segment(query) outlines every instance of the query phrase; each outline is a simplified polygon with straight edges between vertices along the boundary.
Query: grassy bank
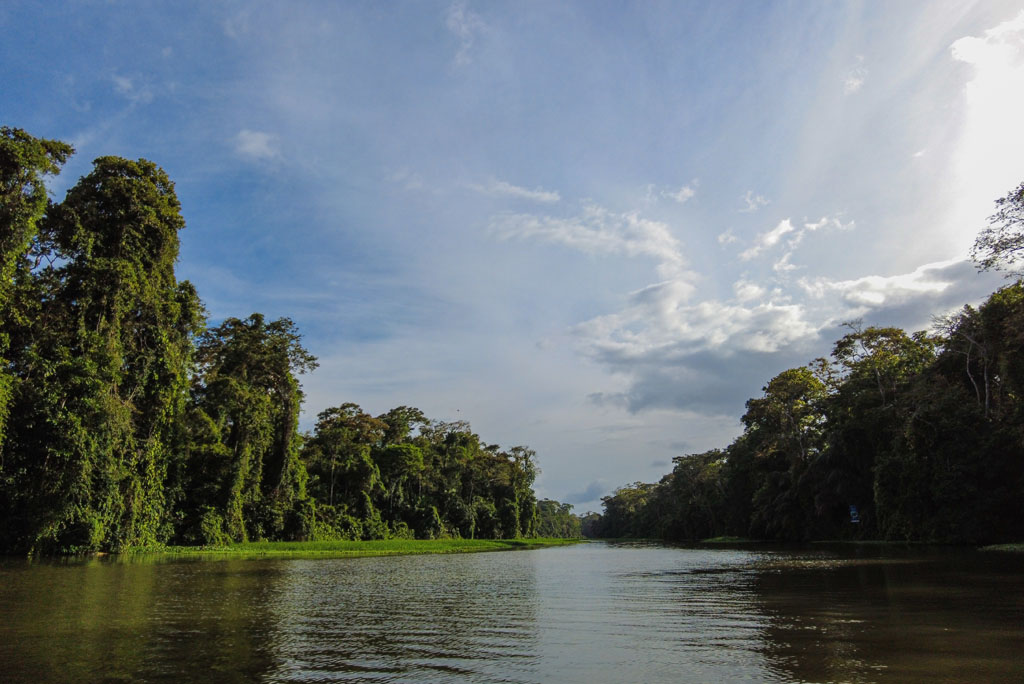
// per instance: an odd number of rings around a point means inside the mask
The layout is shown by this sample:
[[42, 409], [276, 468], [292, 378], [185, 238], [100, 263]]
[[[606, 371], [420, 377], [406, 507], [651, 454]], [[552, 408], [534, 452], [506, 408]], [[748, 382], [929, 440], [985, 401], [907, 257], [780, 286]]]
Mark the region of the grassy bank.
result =
[[365, 557], [403, 555], [469, 553], [480, 552], [534, 549], [574, 544], [582, 540], [570, 539], [532, 538], [527, 539], [492, 540], [478, 539], [407, 540], [403, 539], [365, 541], [275, 542], [253, 542], [214, 547], [172, 547], [156, 553], [179, 556], [226, 557]]
[[1016, 543], [1002, 544], [986, 546], [981, 548], [982, 551], [998, 551], [1009, 552], [1024, 553], [1024, 542]]

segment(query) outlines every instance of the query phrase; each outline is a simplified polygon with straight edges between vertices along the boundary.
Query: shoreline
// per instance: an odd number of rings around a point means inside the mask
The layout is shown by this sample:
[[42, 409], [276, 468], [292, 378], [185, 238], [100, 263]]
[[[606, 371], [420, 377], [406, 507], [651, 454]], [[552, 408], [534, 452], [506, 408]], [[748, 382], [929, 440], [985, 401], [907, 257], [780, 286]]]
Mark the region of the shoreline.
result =
[[473, 553], [540, 549], [583, 543], [582, 539], [532, 538], [528, 539], [455, 539], [417, 540], [397, 539], [364, 541], [266, 542], [248, 542], [216, 547], [198, 547], [176, 546], [159, 549], [130, 551], [108, 554], [111, 559], [179, 558], [241, 559], [246, 558], [346, 558]]

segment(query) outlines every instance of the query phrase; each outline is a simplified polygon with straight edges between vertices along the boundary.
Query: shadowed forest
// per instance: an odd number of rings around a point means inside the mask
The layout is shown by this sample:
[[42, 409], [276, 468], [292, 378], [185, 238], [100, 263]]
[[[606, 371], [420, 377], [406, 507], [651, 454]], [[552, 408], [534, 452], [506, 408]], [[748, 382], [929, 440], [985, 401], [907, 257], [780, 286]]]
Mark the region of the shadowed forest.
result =
[[407, 538], [518, 538], [538, 535], [579, 536], [579, 519], [555, 501], [537, 502], [532, 486], [538, 471], [534, 451], [520, 445], [507, 449], [481, 441], [467, 423], [431, 421], [418, 409], [402, 406], [373, 417], [351, 402], [321, 411], [311, 435], [299, 432], [303, 395], [298, 378], [318, 366], [291, 319], [267, 320], [259, 313], [210, 325], [196, 289], [174, 275], [184, 221], [171, 179], [152, 162], [102, 156], [58, 204], [48, 198], [44, 177], [56, 175], [73, 151], [69, 145], [7, 127], [0, 129], [0, 359], [0, 552], [34, 553], [127, 550], [173, 544], [205, 545], [254, 540], [317, 540]]
[[876, 539], [952, 543], [992, 543], [1024, 539], [1024, 283], [1014, 269], [1024, 252], [1024, 188], [1023, 184], [995, 202], [997, 210], [977, 239], [971, 256], [980, 269], [1004, 270], [1016, 281], [992, 293], [983, 304], [934, 319], [933, 331], [909, 333], [897, 328], [863, 327], [859, 320], [846, 324], [850, 332], [835, 343], [830, 356], [780, 373], [765, 385], [762, 396], [747, 401], [742, 433], [729, 447], [674, 458], [674, 470], [657, 483], [633, 483], [603, 498], [604, 513], [584, 516], [583, 534], [595, 537], [651, 537], [682, 541], [724, 536], [796, 541], [819, 539]]

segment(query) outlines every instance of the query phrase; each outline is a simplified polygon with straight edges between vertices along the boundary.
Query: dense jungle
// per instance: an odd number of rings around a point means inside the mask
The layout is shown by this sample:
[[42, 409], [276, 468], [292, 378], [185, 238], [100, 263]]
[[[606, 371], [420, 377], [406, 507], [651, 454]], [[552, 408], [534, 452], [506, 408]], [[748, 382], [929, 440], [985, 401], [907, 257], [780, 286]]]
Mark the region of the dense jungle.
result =
[[308, 435], [298, 428], [303, 395], [298, 377], [318, 367], [291, 319], [267, 320], [261, 313], [210, 323], [195, 287], [174, 275], [183, 220], [172, 180], [153, 162], [101, 156], [59, 203], [48, 197], [45, 179], [56, 175], [74, 150], [69, 145], [4, 126], [0, 131], [0, 256], [0, 553], [56, 553], [157, 548], [167, 544], [213, 545], [256, 540], [323, 540], [403, 538], [512, 538], [551, 534], [579, 537], [580, 521], [561, 503], [536, 500], [532, 486], [538, 471], [535, 452], [521, 445], [506, 449], [482, 441], [466, 422], [432, 421], [418, 409], [402, 406], [375, 417], [349, 402], [321, 411]]

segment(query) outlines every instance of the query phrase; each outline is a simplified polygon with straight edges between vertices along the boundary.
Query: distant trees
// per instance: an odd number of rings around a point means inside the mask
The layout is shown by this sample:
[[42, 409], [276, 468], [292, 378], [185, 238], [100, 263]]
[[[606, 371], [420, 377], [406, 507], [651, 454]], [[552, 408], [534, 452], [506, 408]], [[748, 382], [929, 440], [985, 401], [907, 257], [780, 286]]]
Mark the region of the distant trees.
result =
[[581, 538], [581, 518], [572, 512], [573, 505], [566, 503], [561, 503], [548, 499], [543, 499], [537, 502], [537, 523], [536, 528], [537, 536], [548, 538]]
[[[582, 521], [584, 535], [691, 540], [724, 535], [786, 540], [864, 538], [960, 543], [1010, 542], [1024, 537], [1020, 502], [1024, 491], [1024, 282], [1020, 280], [993, 293], [983, 304], [937, 319], [933, 334], [848, 324], [852, 331], [835, 343], [830, 359], [817, 359], [808, 366], [783, 371], [765, 385], [763, 395], [747, 402], [743, 434], [725, 449], [675, 458], [673, 471], [656, 484], [635, 483], [604, 498], [604, 515], [593, 514]], [[997, 202], [998, 211], [976, 242], [974, 256], [981, 268], [1012, 268], [1024, 254], [1024, 189], [1024, 184]]]
[[210, 326], [193, 285], [175, 278], [179, 231], [185, 227], [172, 181], [150, 161], [101, 156], [59, 204], [48, 201], [43, 177], [57, 173], [72, 151], [70, 146], [5, 127], [0, 129], [0, 518], [0, 552], [60, 552], [150, 547], [166, 543], [211, 544], [263, 539], [364, 539], [397, 536], [521, 537], [537, 533], [538, 509], [532, 486], [538, 471], [533, 450], [485, 445], [466, 423], [431, 422], [418, 409], [402, 406], [374, 418], [350, 402], [321, 412], [311, 435], [298, 430], [303, 395], [298, 377], [318, 366], [288, 318], [267, 321], [260, 313]]

